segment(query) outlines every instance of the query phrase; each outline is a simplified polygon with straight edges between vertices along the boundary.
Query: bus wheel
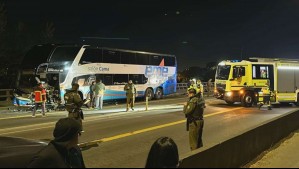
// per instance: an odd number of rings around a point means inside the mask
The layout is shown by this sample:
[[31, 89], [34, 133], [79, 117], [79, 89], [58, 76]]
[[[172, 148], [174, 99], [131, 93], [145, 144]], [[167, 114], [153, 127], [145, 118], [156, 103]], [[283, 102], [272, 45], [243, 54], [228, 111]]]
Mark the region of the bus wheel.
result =
[[252, 107], [254, 100], [254, 99], [251, 93], [249, 92], [247, 92], [243, 97], [242, 101], [242, 105], [245, 107]]
[[149, 101], [153, 99], [154, 97], [154, 93], [152, 89], [151, 88], [147, 88], [145, 92], [145, 100], [147, 96], [148, 98]]
[[297, 95], [297, 100], [296, 105], [299, 106], [299, 92]]
[[160, 100], [158, 99], [162, 99], [163, 95], [163, 90], [161, 88], [157, 88], [155, 95], [155, 99]]

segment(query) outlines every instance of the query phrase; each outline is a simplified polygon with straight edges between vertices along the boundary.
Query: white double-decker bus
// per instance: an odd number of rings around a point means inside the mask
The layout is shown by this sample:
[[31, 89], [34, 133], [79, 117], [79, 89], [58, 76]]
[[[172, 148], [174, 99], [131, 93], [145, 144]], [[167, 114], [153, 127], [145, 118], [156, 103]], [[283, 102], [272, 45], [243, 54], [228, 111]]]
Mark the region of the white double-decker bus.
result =
[[164, 95], [168, 95], [176, 92], [177, 74], [177, 68], [176, 57], [173, 55], [138, 51], [100, 47], [96, 47], [85, 45], [81, 46], [69, 45], [52, 45], [53, 48], [48, 56], [46, 63], [42, 63], [36, 68], [35, 75], [42, 81], [44, 81], [50, 85], [55, 87], [58, 92], [59, 90], [60, 97], [62, 100], [66, 89], [71, 88], [71, 83], [78, 83], [80, 86], [79, 90], [83, 92], [84, 98], [88, 98], [89, 88], [92, 82], [101, 79], [106, 86], [106, 90], [104, 100], [110, 100], [126, 98], [124, 86], [131, 79], [137, 88], [137, 97], [144, 97], [148, 96], [149, 100], [154, 99], [161, 99]]

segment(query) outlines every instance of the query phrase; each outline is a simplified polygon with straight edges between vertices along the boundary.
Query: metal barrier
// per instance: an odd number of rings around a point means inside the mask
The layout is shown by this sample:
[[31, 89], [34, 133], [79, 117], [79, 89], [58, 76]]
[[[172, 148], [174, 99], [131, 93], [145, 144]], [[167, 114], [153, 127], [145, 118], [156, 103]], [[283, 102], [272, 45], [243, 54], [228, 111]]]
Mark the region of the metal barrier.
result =
[[10, 105], [12, 104], [13, 90], [11, 89], [0, 89], [0, 106], [5, 106]]
[[177, 83], [177, 90], [187, 89], [188, 88], [188, 84], [186, 83]]
[[[177, 92], [180, 93], [186, 93], [189, 86], [188, 87], [188, 83], [177, 83]], [[208, 94], [208, 82], [202, 82], [204, 90], [204, 94]], [[212, 82], [210, 88], [210, 94], [213, 95], [214, 83], [215, 82]]]

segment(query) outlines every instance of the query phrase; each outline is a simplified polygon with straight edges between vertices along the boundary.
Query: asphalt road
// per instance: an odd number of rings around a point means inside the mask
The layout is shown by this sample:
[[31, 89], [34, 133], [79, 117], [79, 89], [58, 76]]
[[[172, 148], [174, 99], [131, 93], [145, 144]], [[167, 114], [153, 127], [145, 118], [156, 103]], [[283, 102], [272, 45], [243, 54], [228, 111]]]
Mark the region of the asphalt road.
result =
[[[172, 98], [149, 102], [149, 110], [145, 112], [145, 102], [139, 102], [136, 106], [135, 111], [125, 112], [125, 104], [104, 106], [104, 110], [99, 111], [85, 110], [86, 117], [83, 123], [85, 132], [80, 138], [80, 143], [99, 143], [94, 145], [97, 147], [92, 147], [83, 151], [83, 155], [87, 167], [108, 168], [125, 167], [123, 168], [138, 167], [144, 167], [147, 155], [153, 142], [158, 138], [162, 136], [169, 136], [178, 144], [180, 157], [184, 156], [190, 152], [188, 141], [188, 132], [186, 131], [185, 118], [181, 111], [186, 98], [181, 96], [177, 98]], [[294, 109], [293, 107], [276, 108], [271, 111], [265, 109], [259, 110], [256, 108], [244, 108], [239, 105], [229, 106], [221, 101], [213, 99], [207, 99], [207, 107], [205, 110], [205, 123], [203, 137], [204, 147], [198, 150], [199, 151], [211, 147], [228, 139], [244, 132], [273, 118], [277, 117]], [[0, 135], [22, 137], [33, 139], [48, 141], [52, 139], [52, 132], [56, 121], [60, 118], [66, 117], [67, 112], [52, 112], [48, 113], [46, 118], [42, 118], [40, 114], [36, 118], [32, 118], [30, 112], [15, 113], [9, 112], [2, 112], [0, 115]]]

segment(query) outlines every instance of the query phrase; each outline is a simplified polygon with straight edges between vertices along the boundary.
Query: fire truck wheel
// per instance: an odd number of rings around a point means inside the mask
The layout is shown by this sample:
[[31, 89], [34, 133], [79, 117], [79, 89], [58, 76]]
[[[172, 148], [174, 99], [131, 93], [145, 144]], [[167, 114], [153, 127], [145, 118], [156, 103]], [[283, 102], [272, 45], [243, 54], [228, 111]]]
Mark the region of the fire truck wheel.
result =
[[252, 107], [254, 101], [253, 94], [249, 92], [246, 92], [244, 96], [243, 95], [242, 104], [244, 107]]

